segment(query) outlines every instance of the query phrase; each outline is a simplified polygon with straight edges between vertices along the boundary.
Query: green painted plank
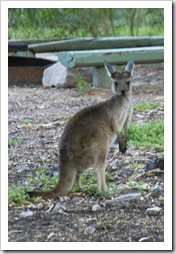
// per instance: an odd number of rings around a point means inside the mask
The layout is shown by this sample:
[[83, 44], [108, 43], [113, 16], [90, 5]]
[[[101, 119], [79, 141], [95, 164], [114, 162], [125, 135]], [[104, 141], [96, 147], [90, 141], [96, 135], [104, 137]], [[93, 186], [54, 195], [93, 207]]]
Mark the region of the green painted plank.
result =
[[39, 43], [30, 45], [28, 47], [36, 53], [49, 52], [67, 51], [78, 50], [90, 50], [99, 49], [120, 48], [127, 48], [136, 47], [157, 46], [163, 46], [164, 44], [164, 37], [162, 36], [144, 36], [142, 37], [112, 37], [90, 38], [83, 38], [69, 39], [52, 42]]
[[[48, 39], [24, 39], [12, 40], [8, 40], [8, 44], [11, 45], [24, 45], [35, 44], [44, 43], [57, 41], [57, 42], [61, 40], [63, 41], [64, 40], [63, 39], [59, 38], [52, 38]], [[68, 39], [64, 39], [65, 40], [69, 40]]]
[[89, 66], [102, 66], [104, 61], [105, 60], [111, 64], [124, 64], [130, 59], [132, 59], [136, 64], [139, 63], [154, 63], [163, 62], [164, 60], [164, 47], [143, 47], [139, 48], [117, 49], [101, 50], [97, 50], [79, 51], [61, 52], [58, 54], [58, 58], [61, 63], [67, 68]]

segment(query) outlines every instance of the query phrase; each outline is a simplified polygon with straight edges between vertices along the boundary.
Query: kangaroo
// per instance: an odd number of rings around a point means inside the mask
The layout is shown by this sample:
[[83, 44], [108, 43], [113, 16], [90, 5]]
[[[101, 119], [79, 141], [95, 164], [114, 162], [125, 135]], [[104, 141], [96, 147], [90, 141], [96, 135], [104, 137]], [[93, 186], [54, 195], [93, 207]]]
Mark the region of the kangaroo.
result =
[[[67, 194], [74, 184], [80, 184], [80, 175], [87, 169], [92, 166], [96, 166], [97, 174], [97, 186], [99, 191], [107, 191], [105, 176], [105, 162], [109, 147], [115, 140], [116, 136], [117, 136], [119, 144], [119, 149], [122, 153], [126, 153], [126, 147], [128, 136], [128, 128], [131, 118], [133, 110], [132, 103], [132, 86], [130, 81], [134, 68], [134, 61], [129, 60], [123, 72], [116, 71], [116, 69], [106, 62], [104, 62], [105, 68], [112, 81], [112, 97], [109, 99], [95, 105], [90, 106], [83, 109], [74, 115], [68, 122], [60, 139], [59, 148], [59, 172], [60, 176], [57, 185], [49, 191], [34, 191], [28, 192], [30, 197], [36, 196], [40, 196], [44, 198], [54, 198], [67, 195]], [[123, 126], [124, 128], [124, 136], [123, 138], [120, 132]]]

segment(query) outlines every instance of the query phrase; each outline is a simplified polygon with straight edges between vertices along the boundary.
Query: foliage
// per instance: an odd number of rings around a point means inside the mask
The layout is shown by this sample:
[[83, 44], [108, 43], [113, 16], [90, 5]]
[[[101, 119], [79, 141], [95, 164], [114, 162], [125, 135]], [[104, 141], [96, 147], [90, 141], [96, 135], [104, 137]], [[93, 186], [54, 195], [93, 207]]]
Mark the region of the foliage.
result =
[[25, 125], [31, 125], [32, 123], [32, 121], [27, 119], [23, 121], [22, 124]]
[[89, 83], [85, 81], [83, 77], [79, 71], [77, 71], [76, 76], [77, 81], [76, 88], [79, 92], [82, 92], [89, 88], [91, 85], [90, 83], [89, 85]]
[[136, 162], [133, 163], [129, 166], [133, 169], [134, 169], [138, 167], [138, 163], [134, 163]]
[[17, 146], [15, 145], [19, 142], [18, 141], [14, 139], [10, 139], [9, 141], [8, 139], [8, 146], [9, 148], [15, 146]]
[[36, 170], [36, 174], [35, 176], [31, 175], [29, 177], [27, 181], [28, 181], [28, 183], [36, 185], [36, 184], [40, 183], [42, 186], [43, 190], [49, 190], [52, 184], [52, 186], [55, 186], [56, 185], [58, 178], [58, 176], [54, 176], [51, 178], [50, 179], [47, 175], [47, 170], [49, 169], [45, 166], [43, 166], [41, 167]]
[[19, 138], [21, 139], [9, 139], [8, 142], [8, 147], [10, 148], [24, 142], [26, 140], [23, 138]]
[[134, 108], [134, 110], [142, 112], [146, 112], [145, 111], [154, 109], [158, 108], [162, 108], [162, 109], [164, 108], [164, 104], [158, 103], [154, 104], [144, 103], [138, 103], [136, 104], [135, 104], [133, 108]]
[[131, 178], [129, 178], [128, 181], [128, 186], [129, 186], [133, 189], [139, 190], [139, 191], [143, 190], [143, 187], [144, 183], [143, 182], [139, 182], [139, 183], [135, 181]]
[[77, 8], [27, 8], [29, 9], [21, 8], [10, 8], [8, 13], [9, 39], [48, 38], [60, 38], [83, 37], [119, 36], [126, 36], [159, 35], [163, 35], [164, 27], [164, 10], [159, 8], [152, 9], [144, 8], [146, 9], [126, 8], [115, 9], [105, 8]]
[[8, 199], [9, 203], [13, 202], [21, 204], [22, 203], [27, 199], [27, 194], [25, 194], [26, 189], [25, 186], [19, 186], [17, 187], [9, 186], [8, 191]]
[[163, 150], [164, 148], [164, 124], [163, 120], [159, 120], [155, 122], [150, 122], [145, 125], [141, 125], [141, 126], [135, 124], [131, 124], [129, 128], [129, 137], [128, 144], [135, 147], [152, 147]]

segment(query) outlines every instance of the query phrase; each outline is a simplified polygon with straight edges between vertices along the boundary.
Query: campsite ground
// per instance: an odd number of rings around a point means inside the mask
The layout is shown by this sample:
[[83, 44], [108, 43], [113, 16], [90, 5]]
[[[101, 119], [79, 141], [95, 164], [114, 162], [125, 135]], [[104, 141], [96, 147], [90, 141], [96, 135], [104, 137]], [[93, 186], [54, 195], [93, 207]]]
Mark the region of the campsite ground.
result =
[[[164, 156], [164, 152], [153, 148], [144, 147], [136, 148], [129, 146], [126, 155], [121, 155], [116, 147], [110, 148], [107, 160], [107, 172], [114, 177], [107, 177], [107, 184], [110, 186], [114, 184], [118, 186], [116, 192], [109, 190], [111, 195], [98, 197], [86, 190], [70, 194], [66, 197], [59, 198], [55, 200], [33, 202], [29, 200], [19, 204], [9, 201], [9, 242], [65, 242], [69, 241], [80, 242], [84, 241], [107, 242], [145, 241], [160, 242], [164, 241], [164, 171], [159, 169], [147, 172], [143, 170], [148, 163]], [[58, 151], [58, 143], [60, 136], [67, 121], [74, 113], [87, 106], [101, 101], [109, 97], [111, 90], [99, 88], [91, 88], [82, 93], [74, 89], [59, 89], [55, 88], [45, 89], [40, 86], [32, 86], [14, 87], [9, 87], [9, 119], [8, 139], [12, 142], [9, 146], [9, 167], [8, 176], [9, 186], [29, 186], [28, 178], [35, 173], [36, 169], [46, 166], [48, 179], [56, 172], [58, 161], [57, 157]], [[133, 95], [134, 104], [141, 102], [152, 104], [164, 104], [164, 76], [163, 65], [158, 64], [150, 67], [136, 66], [136, 76], [134, 80]], [[154, 109], [149, 109], [143, 112], [134, 110], [132, 122], [139, 125], [145, 124], [152, 120], [163, 119], [165, 111], [161, 107]], [[60, 124], [56, 127], [47, 128], [42, 126], [56, 121]], [[43, 188], [34, 184], [33, 187]], [[87, 179], [92, 176], [88, 174]]]

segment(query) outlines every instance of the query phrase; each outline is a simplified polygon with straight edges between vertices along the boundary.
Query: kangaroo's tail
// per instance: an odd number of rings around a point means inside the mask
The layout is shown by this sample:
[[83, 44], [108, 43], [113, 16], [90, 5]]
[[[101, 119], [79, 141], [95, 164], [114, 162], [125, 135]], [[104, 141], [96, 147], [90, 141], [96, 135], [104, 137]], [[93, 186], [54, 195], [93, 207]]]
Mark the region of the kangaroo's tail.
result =
[[37, 197], [39, 196], [43, 198], [48, 199], [56, 198], [59, 196], [63, 196], [67, 195], [67, 194], [72, 187], [74, 183], [76, 175], [76, 171], [74, 169], [66, 167], [67, 168], [62, 168], [62, 170], [60, 170], [60, 177], [56, 186], [52, 189], [48, 191], [30, 191], [25, 193], [32, 197]]

